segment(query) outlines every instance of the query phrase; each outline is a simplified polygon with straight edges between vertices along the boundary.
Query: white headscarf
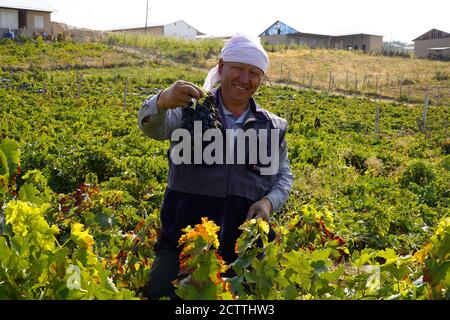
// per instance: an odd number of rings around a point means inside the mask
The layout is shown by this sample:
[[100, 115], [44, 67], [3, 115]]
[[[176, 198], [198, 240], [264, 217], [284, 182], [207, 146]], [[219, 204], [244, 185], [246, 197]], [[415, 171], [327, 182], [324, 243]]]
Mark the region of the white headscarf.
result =
[[[238, 34], [229, 39], [221, 51], [220, 58], [225, 62], [238, 62], [252, 65], [257, 67], [266, 73], [269, 63], [268, 55], [258, 40], [243, 34]], [[218, 65], [209, 71], [204, 83], [203, 88], [208, 91], [211, 91], [215, 84], [221, 79], [218, 70]]]

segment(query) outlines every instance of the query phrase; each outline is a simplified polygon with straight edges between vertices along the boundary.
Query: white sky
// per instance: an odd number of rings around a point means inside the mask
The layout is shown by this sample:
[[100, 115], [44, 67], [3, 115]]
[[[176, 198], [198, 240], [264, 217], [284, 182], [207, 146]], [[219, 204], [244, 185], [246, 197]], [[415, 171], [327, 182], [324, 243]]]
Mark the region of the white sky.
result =
[[[450, 32], [450, 0], [444, 0], [322, 0], [224, 0], [220, 1], [206, 0], [149, 0], [149, 25], [162, 21], [169, 22], [183, 20], [207, 35], [222, 36], [232, 35], [239, 32], [257, 36], [278, 19], [301, 32], [337, 35], [349, 33], [370, 33], [384, 36], [384, 41], [397, 40], [409, 42], [432, 28]], [[52, 14], [52, 20], [66, 23], [73, 26], [104, 30], [128, 26], [145, 25], [146, 0], [45, 0], [57, 11]]]

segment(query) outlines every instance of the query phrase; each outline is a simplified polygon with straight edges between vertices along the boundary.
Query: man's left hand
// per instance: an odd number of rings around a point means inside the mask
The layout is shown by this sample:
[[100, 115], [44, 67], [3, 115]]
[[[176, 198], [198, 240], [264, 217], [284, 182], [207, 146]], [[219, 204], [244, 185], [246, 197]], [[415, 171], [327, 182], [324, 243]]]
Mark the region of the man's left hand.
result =
[[261, 218], [268, 222], [273, 208], [271, 203], [267, 198], [263, 197], [262, 199], [254, 203], [250, 206], [249, 211], [247, 215], [246, 220], [251, 220], [249, 219], [255, 218], [256, 219]]

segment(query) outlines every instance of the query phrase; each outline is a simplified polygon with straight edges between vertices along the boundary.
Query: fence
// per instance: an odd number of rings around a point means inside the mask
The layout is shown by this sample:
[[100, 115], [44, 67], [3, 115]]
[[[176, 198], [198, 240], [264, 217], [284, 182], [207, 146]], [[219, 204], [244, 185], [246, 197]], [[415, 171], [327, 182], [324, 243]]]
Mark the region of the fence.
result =
[[294, 71], [286, 65], [281, 64], [270, 76], [272, 79], [267, 79], [271, 84], [274, 82], [295, 85], [299, 87], [349, 95], [362, 95], [375, 98], [392, 99], [408, 103], [422, 103], [426, 94], [428, 96], [431, 105], [439, 105], [450, 106], [450, 86], [432, 84], [426, 80], [441, 76], [441, 79], [437, 78], [435, 82], [439, 82], [441, 80], [447, 84], [447, 80], [450, 76], [445, 71], [433, 73], [414, 72], [410, 74], [404, 74], [401, 76], [384, 73], [369, 74], [369, 73], [360, 74], [347, 71], [338, 73], [331, 70], [324, 72], [303, 72]]
[[[46, 99], [50, 99], [55, 96], [64, 97], [71, 97], [79, 100], [82, 96], [95, 94], [102, 97], [104, 104], [122, 106], [124, 112], [128, 112], [128, 106], [131, 102], [132, 106], [140, 105], [145, 97], [156, 93], [159, 90], [141, 86], [136, 86], [134, 79], [129, 80], [128, 77], [112, 78], [108, 82], [100, 84], [90, 83], [84, 79], [84, 74], [81, 72], [74, 74], [72, 80], [58, 81], [56, 87], [52, 78], [48, 81], [43, 82], [15, 84], [9, 78], [0, 79], [0, 89], [19, 91], [24, 90], [40, 94]], [[421, 114], [416, 117], [419, 130], [424, 133], [430, 131], [426, 124], [430, 103], [429, 95], [430, 91], [424, 97], [423, 106]], [[378, 104], [375, 113], [374, 131], [379, 133], [380, 116], [382, 115], [381, 104]], [[293, 115], [289, 106], [284, 115], [289, 124], [293, 119]], [[316, 117], [314, 125], [316, 128], [320, 127], [320, 119]], [[98, 104], [101, 99], [97, 96], [96, 100]], [[444, 126], [448, 127], [448, 120]]]

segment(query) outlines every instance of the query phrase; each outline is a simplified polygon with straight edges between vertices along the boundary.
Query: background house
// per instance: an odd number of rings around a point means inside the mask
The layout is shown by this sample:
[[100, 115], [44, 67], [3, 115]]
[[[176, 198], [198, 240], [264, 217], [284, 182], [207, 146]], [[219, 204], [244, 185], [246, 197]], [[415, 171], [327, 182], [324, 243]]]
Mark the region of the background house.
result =
[[195, 28], [182, 20], [178, 20], [178, 21], [167, 23], [152, 24], [146, 28], [143, 26], [132, 27], [112, 30], [110, 31], [115, 32], [147, 33], [156, 35], [161, 36], [168, 36], [180, 38], [185, 39], [195, 39], [199, 36], [206, 35]]
[[53, 10], [45, 1], [37, 0], [0, 0], [0, 37], [4, 37], [7, 32], [12, 31], [16, 36], [20, 34], [32, 37], [34, 33], [51, 33], [51, 13]]
[[354, 49], [355, 50], [372, 51], [381, 50], [383, 45], [383, 36], [364, 34], [355, 34], [336, 36], [300, 32], [280, 21], [277, 21], [259, 35], [259, 37], [263, 43], [274, 44], [291, 44], [302, 45], [314, 48]]
[[286, 35], [291, 34], [298, 33], [298, 31], [284, 23], [278, 20], [262, 33], [260, 36], [265, 36], [267, 37], [277, 35]]
[[354, 34], [338, 36], [332, 37], [334, 38], [335, 48], [343, 49], [347, 49], [351, 48], [355, 50], [370, 51], [375, 51], [382, 50], [383, 46], [383, 36], [377, 35], [366, 34], [360, 33], [362, 34]]
[[433, 29], [413, 40], [414, 42], [414, 52], [415, 56], [420, 58], [424, 58], [442, 55], [443, 56], [450, 56], [450, 33], [449, 33], [435, 29]]

